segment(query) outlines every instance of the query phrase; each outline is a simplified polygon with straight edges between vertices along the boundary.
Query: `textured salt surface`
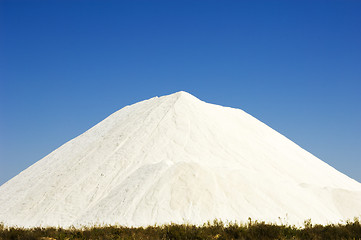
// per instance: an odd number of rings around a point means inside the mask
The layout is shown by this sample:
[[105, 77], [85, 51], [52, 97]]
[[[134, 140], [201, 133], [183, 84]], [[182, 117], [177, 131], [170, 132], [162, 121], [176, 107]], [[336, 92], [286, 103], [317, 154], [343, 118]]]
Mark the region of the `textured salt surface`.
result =
[[185, 92], [179, 92], [171, 95], [149, 99], [121, 109], [81, 135], [63, 145], [0, 187], [0, 221], [8, 225], [29, 226], [61, 226], [103, 224], [116, 224], [134, 226], [170, 223], [191, 223], [200, 224], [216, 218], [226, 221], [246, 221], [250, 217], [255, 220], [300, 225], [306, 219], [323, 224], [352, 218], [361, 215], [361, 184], [334, 169], [266, 125], [241, 110], [206, 103]]

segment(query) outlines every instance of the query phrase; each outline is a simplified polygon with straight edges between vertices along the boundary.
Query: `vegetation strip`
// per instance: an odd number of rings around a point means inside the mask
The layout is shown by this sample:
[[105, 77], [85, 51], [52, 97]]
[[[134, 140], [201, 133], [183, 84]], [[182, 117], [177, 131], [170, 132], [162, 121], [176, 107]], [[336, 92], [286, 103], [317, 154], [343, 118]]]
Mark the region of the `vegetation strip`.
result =
[[312, 225], [310, 221], [306, 222], [304, 228], [299, 228], [292, 226], [269, 224], [262, 222], [250, 222], [246, 225], [232, 224], [227, 224], [217, 221], [205, 224], [203, 226], [171, 224], [170, 225], [133, 228], [117, 226], [103, 226], [85, 227], [81, 229], [72, 228], [68, 229], [47, 227], [49, 228], [33, 228], [29, 229], [16, 227], [6, 227], [0, 224], [0, 239], [5, 240], [10, 239], [14, 240], [18, 239], [25, 240], [40, 239], [44, 240], [57, 239], [68, 240], [77, 239], [120, 239], [125, 240], [136, 239], [169, 240], [206, 239], [214, 239], [225, 240], [238, 239], [242, 240], [255, 239], [267, 240], [276, 239], [310, 240], [327, 239], [334, 240], [344, 239], [361, 240], [361, 226], [359, 218], [353, 221], [349, 221], [343, 224], [336, 224], [324, 226], [320, 225]]

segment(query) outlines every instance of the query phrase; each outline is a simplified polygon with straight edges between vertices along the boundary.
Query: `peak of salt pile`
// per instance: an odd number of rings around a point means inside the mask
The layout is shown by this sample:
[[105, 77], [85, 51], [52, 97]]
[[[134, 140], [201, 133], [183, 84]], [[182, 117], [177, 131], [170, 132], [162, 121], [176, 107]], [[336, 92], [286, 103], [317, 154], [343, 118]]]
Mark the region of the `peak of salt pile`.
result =
[[313, 223], [323, 224], [352, 218], [361, 215], [361, 184], [334, 169], [271, 128], [241, 110], [206, 103], [185, 92], [178, 92], [171, 95], [149, 99], [121, 109], [81, 135], [63, 145], [0, 187], [0, 221], [8, 225], [29, 226], [60, 226], [64, 227], [99, 224], [118, 224], [128, 226], [140, 226], [169, 223], [188, 223], [201, 224], [209, 220], [220, 219], [224, 221], [245, 221], [249, 218], [279, 223], [302, 224], [305, 219], [312, 219]]

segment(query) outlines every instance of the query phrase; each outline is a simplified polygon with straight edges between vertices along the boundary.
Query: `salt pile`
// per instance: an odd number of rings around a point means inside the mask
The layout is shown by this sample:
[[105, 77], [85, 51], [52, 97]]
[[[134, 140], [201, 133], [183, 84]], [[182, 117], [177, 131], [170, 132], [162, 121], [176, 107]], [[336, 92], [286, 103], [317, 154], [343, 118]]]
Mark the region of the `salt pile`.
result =
[[0, 221], [8, 225], [26, 226], [60, 226], [64, 227], [99, 224], [116, 224], [128, 226], [142, 226], [169, 223], [184, 223], [201, 224], [209, 220], [220, 219], [224, 221], [245, 221], [249, 218], [270, 222], [294, 224], [298, 225], [308, 218], [314, 223], [331, 223], [361, 215], [361, 184], [336, 170], [258, 120], [241, 110], [206, 103], [185, 92], [179, 92], [167, 96], [157, 97], [124, 107], [81, 135], [63, 145], [0, 187]]

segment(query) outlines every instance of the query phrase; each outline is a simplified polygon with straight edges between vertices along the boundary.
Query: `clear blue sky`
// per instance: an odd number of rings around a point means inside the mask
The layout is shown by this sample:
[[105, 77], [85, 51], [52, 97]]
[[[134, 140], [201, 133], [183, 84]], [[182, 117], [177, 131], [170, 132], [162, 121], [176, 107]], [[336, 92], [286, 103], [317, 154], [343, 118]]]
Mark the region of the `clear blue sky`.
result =
[[0, 0], [0, 185], [5, 182], [64, 143], [82, 133], [115, 111], [129, 104], [153, 97], [184, 90], [205, 101], [242, 109], [264, 122], [335, 168], [361, 182], [361, 1], [344, 0], [334, 1], [212, 1], [208, 0], [176, 1], [100, 1], [65, 0], [37, 1]]

